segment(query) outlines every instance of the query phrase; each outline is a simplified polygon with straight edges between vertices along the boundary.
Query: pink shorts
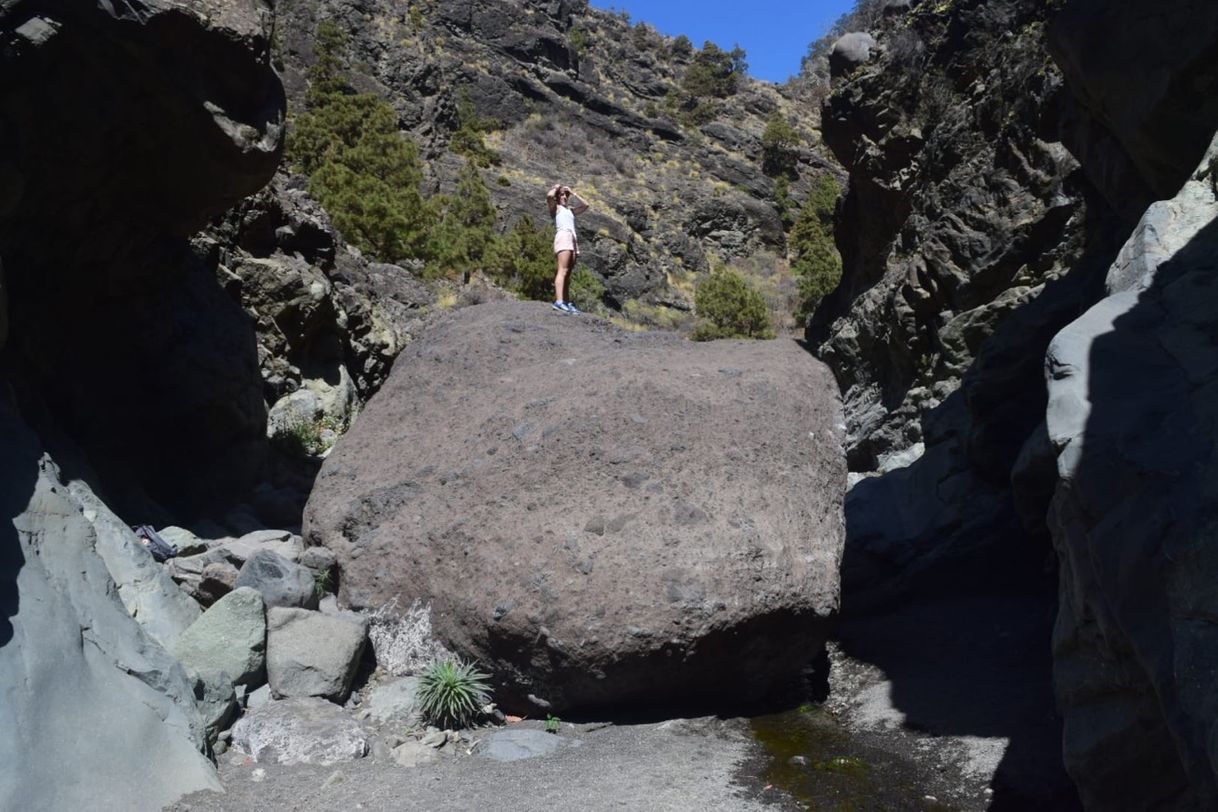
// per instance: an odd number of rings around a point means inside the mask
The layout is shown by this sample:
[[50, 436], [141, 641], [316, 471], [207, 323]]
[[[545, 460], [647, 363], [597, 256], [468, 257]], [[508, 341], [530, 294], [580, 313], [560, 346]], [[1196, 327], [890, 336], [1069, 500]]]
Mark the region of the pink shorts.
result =
[[573, 251], [577, 257], [579, 253], [577, 241], [574, 232], [564, 229], [557, 232], [554, 239], [553, 249], [556, 254], [562, 251]]

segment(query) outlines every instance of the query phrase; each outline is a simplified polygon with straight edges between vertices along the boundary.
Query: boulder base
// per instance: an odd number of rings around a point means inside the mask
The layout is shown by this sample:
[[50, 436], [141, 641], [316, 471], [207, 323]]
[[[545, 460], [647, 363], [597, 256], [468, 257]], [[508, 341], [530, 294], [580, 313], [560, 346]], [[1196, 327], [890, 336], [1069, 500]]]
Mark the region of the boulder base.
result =
[[527, 710], [707, 700], [722, 704], [757, 698], [798, 673], [823, 642], [824, 622], [837, 607], [844, 474], [837, 386], [825, 368], [792, 341], [691, 343], [673, 335], [627, 333], [596, 319], [567, 317], [537, 303], [493, 303], [459, 311], [400, 355], [388, 383], [326, 461], [305, 512], [306, 543], [327, 545], [338, 557], [344, 599], [356, 609], [429, 602], [439, 638], [495, 675], [498, 703]]

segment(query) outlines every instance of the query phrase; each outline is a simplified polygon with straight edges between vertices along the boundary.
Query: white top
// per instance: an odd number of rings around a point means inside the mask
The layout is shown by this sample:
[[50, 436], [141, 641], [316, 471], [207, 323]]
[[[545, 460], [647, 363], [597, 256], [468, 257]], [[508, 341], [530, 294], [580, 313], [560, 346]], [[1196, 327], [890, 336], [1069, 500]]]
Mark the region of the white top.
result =
[[556, 230], [560, 231], [565, 230], [575, 233], [575, 215], [571, 208], [560, 204], [556, 208], [555, 220]]

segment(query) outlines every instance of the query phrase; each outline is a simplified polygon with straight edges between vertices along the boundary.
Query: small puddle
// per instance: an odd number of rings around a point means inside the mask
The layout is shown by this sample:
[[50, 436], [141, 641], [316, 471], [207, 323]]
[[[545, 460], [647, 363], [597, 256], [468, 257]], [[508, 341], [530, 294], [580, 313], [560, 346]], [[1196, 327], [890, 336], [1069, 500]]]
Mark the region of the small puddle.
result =
[[948, 812], [956, 808], [927, 797], [927, 789], [917, 780], [918, 768], [910, 761], [859, 741], [827, 712], [816, 706], [807, 705], [791, 711], [753, 718], [750, 722], [753, 737], [766, 749], [766, 759], [759, 777], [766, 783], [786, 792], [806, 809], [821, 812], [865, 812], [871, 810], [916, 810], [920, 812]]

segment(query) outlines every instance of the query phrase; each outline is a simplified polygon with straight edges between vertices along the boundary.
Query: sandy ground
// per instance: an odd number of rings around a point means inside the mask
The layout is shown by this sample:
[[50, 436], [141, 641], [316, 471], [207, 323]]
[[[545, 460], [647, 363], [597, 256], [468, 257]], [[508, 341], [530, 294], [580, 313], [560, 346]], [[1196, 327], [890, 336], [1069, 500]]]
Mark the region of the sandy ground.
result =
[[[487, 752], [492, 729], [477, 732], [471, 754], [444, 755], [434, 763], [409, 768], [376, 756], [330, 766], [258, 764], [234, 751], [219, 758], [226, 794], [198, 793], [171, 807], [178, 812], [213, 810], [394, 810], [399, 809], [510, 810], [662, 810], [707, 812], [737, 810], [1078, 810], [1078, 801], [1060, 763], [1060, 721], [1053, 712], [1047, 640], [1053, 609], [1041, 596], [949, 597], [843, 621], [829, 647], [829, 698], [807, 719], [792, 710], [779, 717], [778, 728], [796, 732], [778, 745], [756, 733], [760, 719], [706, 717], [637, 723], [562, 723], [554, 753], [510, 762], [495, 761]], [[815, 765], [842, 755], [867, 765], [857, 776], [823, 772]], [[545, 723], [528, 719], [510, 727], [540, 732]]]
[[[512, 762], [498, 762], [482, 753], [444, 757], [438, 762], [410, 768], [370, 758], [330, 766], [245, 764], [231, 754], [222, 757], [221, 777], [227, 793], [196, 793], [171, 808], [179, 812], [213, 810], [358, 810], [437, 809], [466, 810], [622, 810], [757, 810], [792, 807], [777, 790], [737, 783], [735, 775], [751, 751], [743, 722], [703, 718], [631, 725], [563, 724], [558, 736], [564, 744], [553, 754]], [[540, 730], [543, 723], [523, 722], [523, 727]]]

